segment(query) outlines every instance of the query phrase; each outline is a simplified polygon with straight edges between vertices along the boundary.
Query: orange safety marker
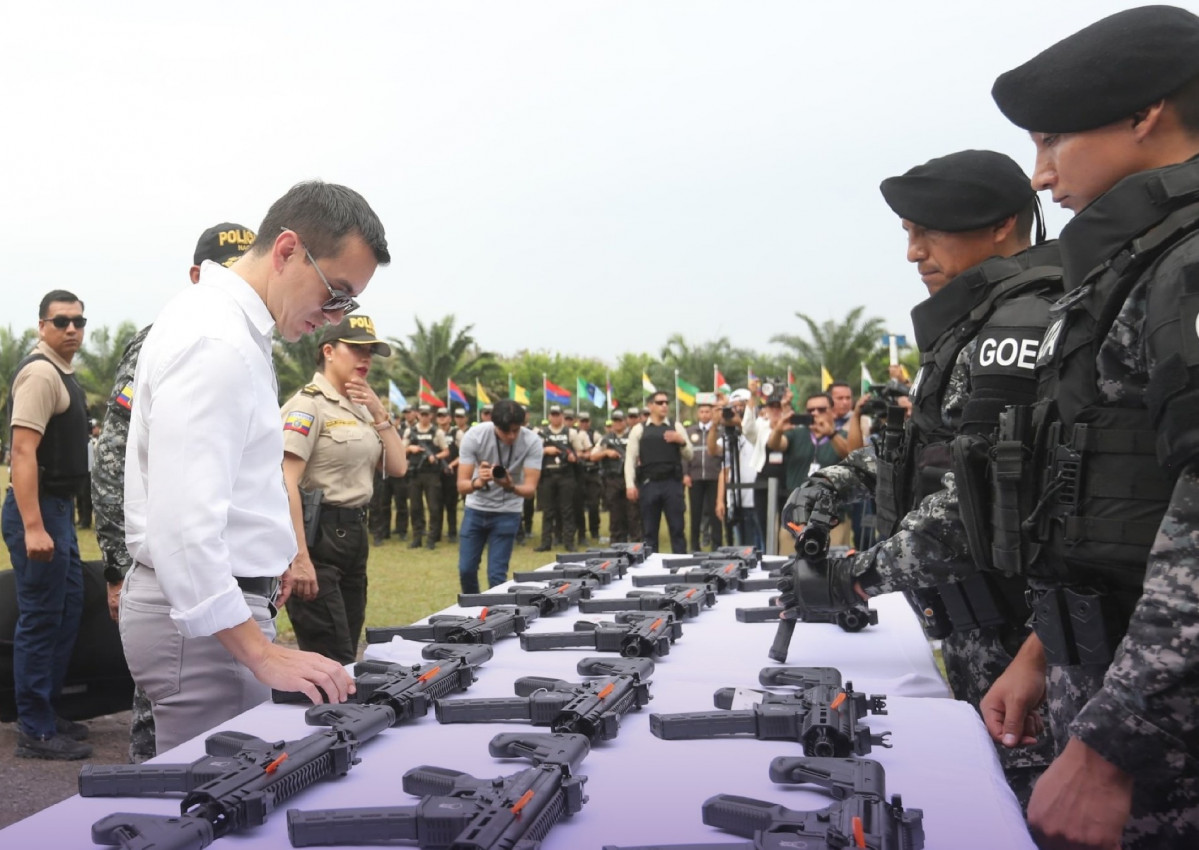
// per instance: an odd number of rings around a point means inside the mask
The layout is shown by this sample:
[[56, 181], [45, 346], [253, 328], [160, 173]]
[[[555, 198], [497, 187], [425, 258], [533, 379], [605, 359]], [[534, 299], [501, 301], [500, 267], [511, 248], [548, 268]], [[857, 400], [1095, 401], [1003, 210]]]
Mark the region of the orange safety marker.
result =
[[830, 708], [835, 709], [839, 707], [846, 699], [846, 694], [843, 690], [834, 699], [830, 705]]
[[484, 607], [480, 612], [478, 619], [482, 621], [486, 620], [489, 609], [488, 607]]
[[863, 824], [860, 816], [853, 816], [853, 828], [855, 844], [856, 848], [868, 848], [865, 840]]
[[657, 618], [651, 625], [650, 630], [652, 631], [658, 628], [659, 625], [663, 622], [663, 618]]
[[534, 795], [534, 790], [529, 790], [514, 804], [511, 810], [513, 814], [519, 816], [520, 812], [532, 799]]
[[267, 765], [264, 767], [264, 773], [271, 774], [275, 773], [279, 766], [288, 758], [288, 754], [285, 752], [279, 756]]
[[611, 693], [614, 689], [615, 685], [611, 682], [603, 688], [597, 695], [598, 699], [602, 700]]
[[440, 670], [440, 666], [438, 666], [433, 668], [419, 677], [417, 681], [422, 683], [434, 677]]

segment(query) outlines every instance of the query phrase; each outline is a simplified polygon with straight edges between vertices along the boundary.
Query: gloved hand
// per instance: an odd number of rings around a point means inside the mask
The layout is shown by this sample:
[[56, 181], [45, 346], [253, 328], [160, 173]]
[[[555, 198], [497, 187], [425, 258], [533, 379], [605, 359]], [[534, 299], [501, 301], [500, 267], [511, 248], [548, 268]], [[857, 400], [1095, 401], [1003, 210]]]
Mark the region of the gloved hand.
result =
[[784, 526], [794, 537], [798, 537], [803, 527], [808, 521], [814, 510], [822, 509], [836, 518], [840, 512], [840, 498], [834, 486], [828, 481], [822, 478], [810, 478], [801, 486], [792, 491], [782, 508], [781, 515]]
[[[794, 609], [795, 619], [803, 619], [806, 614], [826, 614], [847, 611], [862, 605], [863, 601], [853, 587], [857, 580], [851, 558], [828, 558], [813, 560], [797, 557], [779, 583], [780, 594], [779, 603], [786, 609]], [[785, 610], [782, 616], [788, 617]]]

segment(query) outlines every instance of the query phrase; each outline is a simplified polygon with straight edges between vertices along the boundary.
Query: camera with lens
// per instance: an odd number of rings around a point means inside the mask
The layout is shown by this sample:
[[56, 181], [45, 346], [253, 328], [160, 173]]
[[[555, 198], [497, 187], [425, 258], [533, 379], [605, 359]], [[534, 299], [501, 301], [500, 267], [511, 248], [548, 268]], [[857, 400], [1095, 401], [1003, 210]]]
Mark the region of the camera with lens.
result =
[[883, 386], [871, 389], [871, 398], [862, 405], [862, 413], [876, 419], [885, 418], [888, 407], [897, 404], [899, 399], [909, 394], [908, 387], [896, 380], [889, 380]]
[[725, 407], [722, 411], [722, 417], [725, 423], [732, 423], [732, 422], [736, 416], [736, 411], [730, 407]]
[[501, 481], [507, 477], [508, 473], [505, 467], [497, 464], [492, 467], [492, 476], [494, 480]]

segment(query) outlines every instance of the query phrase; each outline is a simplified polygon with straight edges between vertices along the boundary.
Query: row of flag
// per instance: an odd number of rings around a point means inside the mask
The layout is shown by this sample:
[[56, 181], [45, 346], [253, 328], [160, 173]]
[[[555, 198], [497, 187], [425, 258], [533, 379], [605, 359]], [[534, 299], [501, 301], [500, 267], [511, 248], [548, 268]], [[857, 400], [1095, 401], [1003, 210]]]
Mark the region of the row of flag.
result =
[[[613, 392], [610, 379], [605, 379], [606, 390], [577, 376], [574, 393], [550, 380], [543, 373], [543, 394], [547, 404], [570, 406], [574, 398], [588, 402], [592, 407], [614, 409], [620, 406]], [[675, 396], [678, 402], [687, 406], [695, 406], [697, 396], [701, 391], [699, 387], [681, 378], [675, 370]], [[421, 375], [418, 392], [419, 402], [438, 408], [447, 406], [427, 380]], [[457, 405], [471, 411], [472, 406], [463, 390], [451, 379], [447, 381], [445, 396], [449, 405]], [[508, 397], [528, 407], [531, 403], [528, 389], [520, 385], [509, 375]], [[389, 401], [398, 408], [408, 407], [408, 401], [395, 382], [389, 380]], [[727, 394], [732, 390], [718, 366], [713, 366], [713, 391]], [[868, 393], [875, 384], [866, 365], [861, 363], [860, 393]], [[798, 382], [791, 368], [787, 368], [787, 384], [793, 394], [793, 404], [800, 404]], [[478, 405], [492, 404], [492, 399], [480, 382], [475, 380], [475, 395]], [[656, 393], [658, 389], [646, 372], [642, 372], [642, 390], [645, 395]], [[823, 363], [820, 368], [820, 386], [826, 390], [835, 381]], [[751, 368], [747, 372], [747, 381], [754, 381], [756, 377]]]

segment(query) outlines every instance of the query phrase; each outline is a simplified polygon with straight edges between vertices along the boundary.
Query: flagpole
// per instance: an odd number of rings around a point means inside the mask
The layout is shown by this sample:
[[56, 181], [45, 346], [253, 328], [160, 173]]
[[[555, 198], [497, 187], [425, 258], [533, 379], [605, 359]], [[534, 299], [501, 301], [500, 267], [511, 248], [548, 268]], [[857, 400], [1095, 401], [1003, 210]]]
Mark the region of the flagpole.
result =
[[612, 407], [610, 373], [606, 370], [605, 375], [606, 403], [607, 413], [606, 420], [611, 419]]
[[576, 372], [576, 380], [575, 393], [576, 397], [575, 404], [575, 415], [578, 416], [582, 411], [582, 399], [579, 395], [580, 378]]
[[719, 371], [717, 364], [713, 364], [713, 390], [714, 394], [718, 394], [720, 390], [717, 381], [717, 375]]
[[676, 425], [680, 420], [680, 409], [678, 392], [679, 386], [679, 369], [674, 369], [675, 387], [675, 401]]
[[548, 400], [547, 379], [547, 373], [543, 373], [543, 419], [548, 419]]

